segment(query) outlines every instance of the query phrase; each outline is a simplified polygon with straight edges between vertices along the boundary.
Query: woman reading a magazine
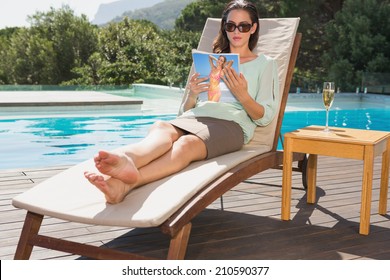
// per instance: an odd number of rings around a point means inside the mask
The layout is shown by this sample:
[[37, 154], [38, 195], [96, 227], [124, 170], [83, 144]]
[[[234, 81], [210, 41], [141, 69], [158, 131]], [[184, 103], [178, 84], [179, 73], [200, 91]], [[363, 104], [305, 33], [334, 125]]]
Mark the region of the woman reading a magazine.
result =
[[220, 31], [212, 46], [215, 53], [238, 53], [240, 57], [240, 74], [229, 67], [224, 68], [221, 78], [236, 98], [236, 102], [214, 102], [198, 100], [198, 94], [209, 91], [210, 85], [206, 82], [208, 78], [199, 78], [199, 74], [194, 74], [188, 84], [186, 97], [183, 103], [180, 116], [169, 122], [158, 121], [151, 128], [147, 136], [140, 142], [123, 147], [112, 152], [100, 151], [94, 158], [96, 167], [101, 174], [86, 171], [84, 175], [90, 182], [103, 192], [108, 203], [119, 203], [133, 189], [175, 173], [187, 167], [191, 162], [211, 158], [241, 149], [243, 145], [249, 142], [253, 136], [255, 127], [268, 125], [275, 116], [278, 102], [278, 78], [276, 61], [264, 55], [257, 55], [252, 51], [257, 44], [259, 34], [258, 17], [256, 8], [252, 3], [241, 0], [230, 1], [223, 12]]

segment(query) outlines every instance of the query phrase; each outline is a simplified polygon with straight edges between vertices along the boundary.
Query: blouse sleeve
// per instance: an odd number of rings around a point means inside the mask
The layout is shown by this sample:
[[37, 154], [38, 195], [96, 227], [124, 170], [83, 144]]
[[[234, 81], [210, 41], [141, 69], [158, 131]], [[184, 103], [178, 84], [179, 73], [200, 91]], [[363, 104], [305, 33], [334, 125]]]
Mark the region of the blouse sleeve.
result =
[[256, 97], [256, 101], [263, 106], [265, 111], [263, 117], [254, 121], [256, 125], [261, 126], [265, 126], [269, 124], [273, 119], [278, 112], [279, 100], [279, 82], [277, 62], [273, 59], [269, 59], [267, 65], [264, 69], [263, 73], [259, 76], [259, 80], [258, 91]]

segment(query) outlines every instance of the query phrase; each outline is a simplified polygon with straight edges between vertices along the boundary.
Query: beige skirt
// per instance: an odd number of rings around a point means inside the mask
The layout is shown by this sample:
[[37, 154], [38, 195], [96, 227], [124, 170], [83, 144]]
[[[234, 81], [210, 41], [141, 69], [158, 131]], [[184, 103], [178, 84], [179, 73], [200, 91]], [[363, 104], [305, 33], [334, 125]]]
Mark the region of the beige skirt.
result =
[[233, 121], [229, 121], [225, 120], [207, 117], [198, 117], [196, 118], [179, 118], [169, 121], [174, 126], [181, 129], [186, 132], [195, 135], [204, 141], [207, 149], [207, 159], [228, 153], [236, 151], [241, 149], [244, 143], [244, 136], [242, 128], [238, 124]]

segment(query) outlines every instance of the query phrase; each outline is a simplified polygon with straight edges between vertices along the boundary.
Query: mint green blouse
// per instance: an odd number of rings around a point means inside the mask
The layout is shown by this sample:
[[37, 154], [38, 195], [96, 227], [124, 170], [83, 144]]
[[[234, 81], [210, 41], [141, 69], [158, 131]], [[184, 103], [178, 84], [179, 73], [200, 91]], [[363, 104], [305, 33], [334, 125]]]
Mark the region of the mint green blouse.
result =
[[240, 125], [244, 133], [244, 142], [247, 143], [252, 139], [256, 126], [266, 126], [272, 121], [276, 114], [279, 101], [279, 83], [277, 65], [276, 61], [270, 57], [263, 55], [259, 55], [255, 60], [240, 64], [240, 69], [248, 83], [248, 91], [251, 97], [264, 107], [265, 111], [263, 118], [254, 120], [247, 114], [242, 105], [238, 101], [229, 103], [205, 101], [198, 101], [195, 107], [183, 113], [179, 118], [186, 117], [212, 117], [236, 122]]

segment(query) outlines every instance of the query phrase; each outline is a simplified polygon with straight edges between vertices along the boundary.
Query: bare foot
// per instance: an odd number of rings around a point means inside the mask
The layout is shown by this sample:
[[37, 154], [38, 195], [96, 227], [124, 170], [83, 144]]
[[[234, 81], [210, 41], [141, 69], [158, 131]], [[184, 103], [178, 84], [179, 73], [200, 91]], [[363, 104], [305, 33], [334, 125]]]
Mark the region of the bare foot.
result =
[[102, 174], [108, 175], [121, 181], [127, 184], [133, 184], [138, 181], [139, 177], [139, 172], [131, 158], [123, 154], [118, 154], [104, 151], [100, 151], [94, 159], [96, 167]]
[[113, 178], [106, 180], [102, 176], [95, 173], [89, 172], [84, 172], [84, 176], [88, 179], [89, 182], [97, 187], [101, 191], [102, 191], [105, 196], [107, 202], [111, 204], [116, 204], [123, 201], [124, 197], [135, 187], [125, 183], [123, 181]]

